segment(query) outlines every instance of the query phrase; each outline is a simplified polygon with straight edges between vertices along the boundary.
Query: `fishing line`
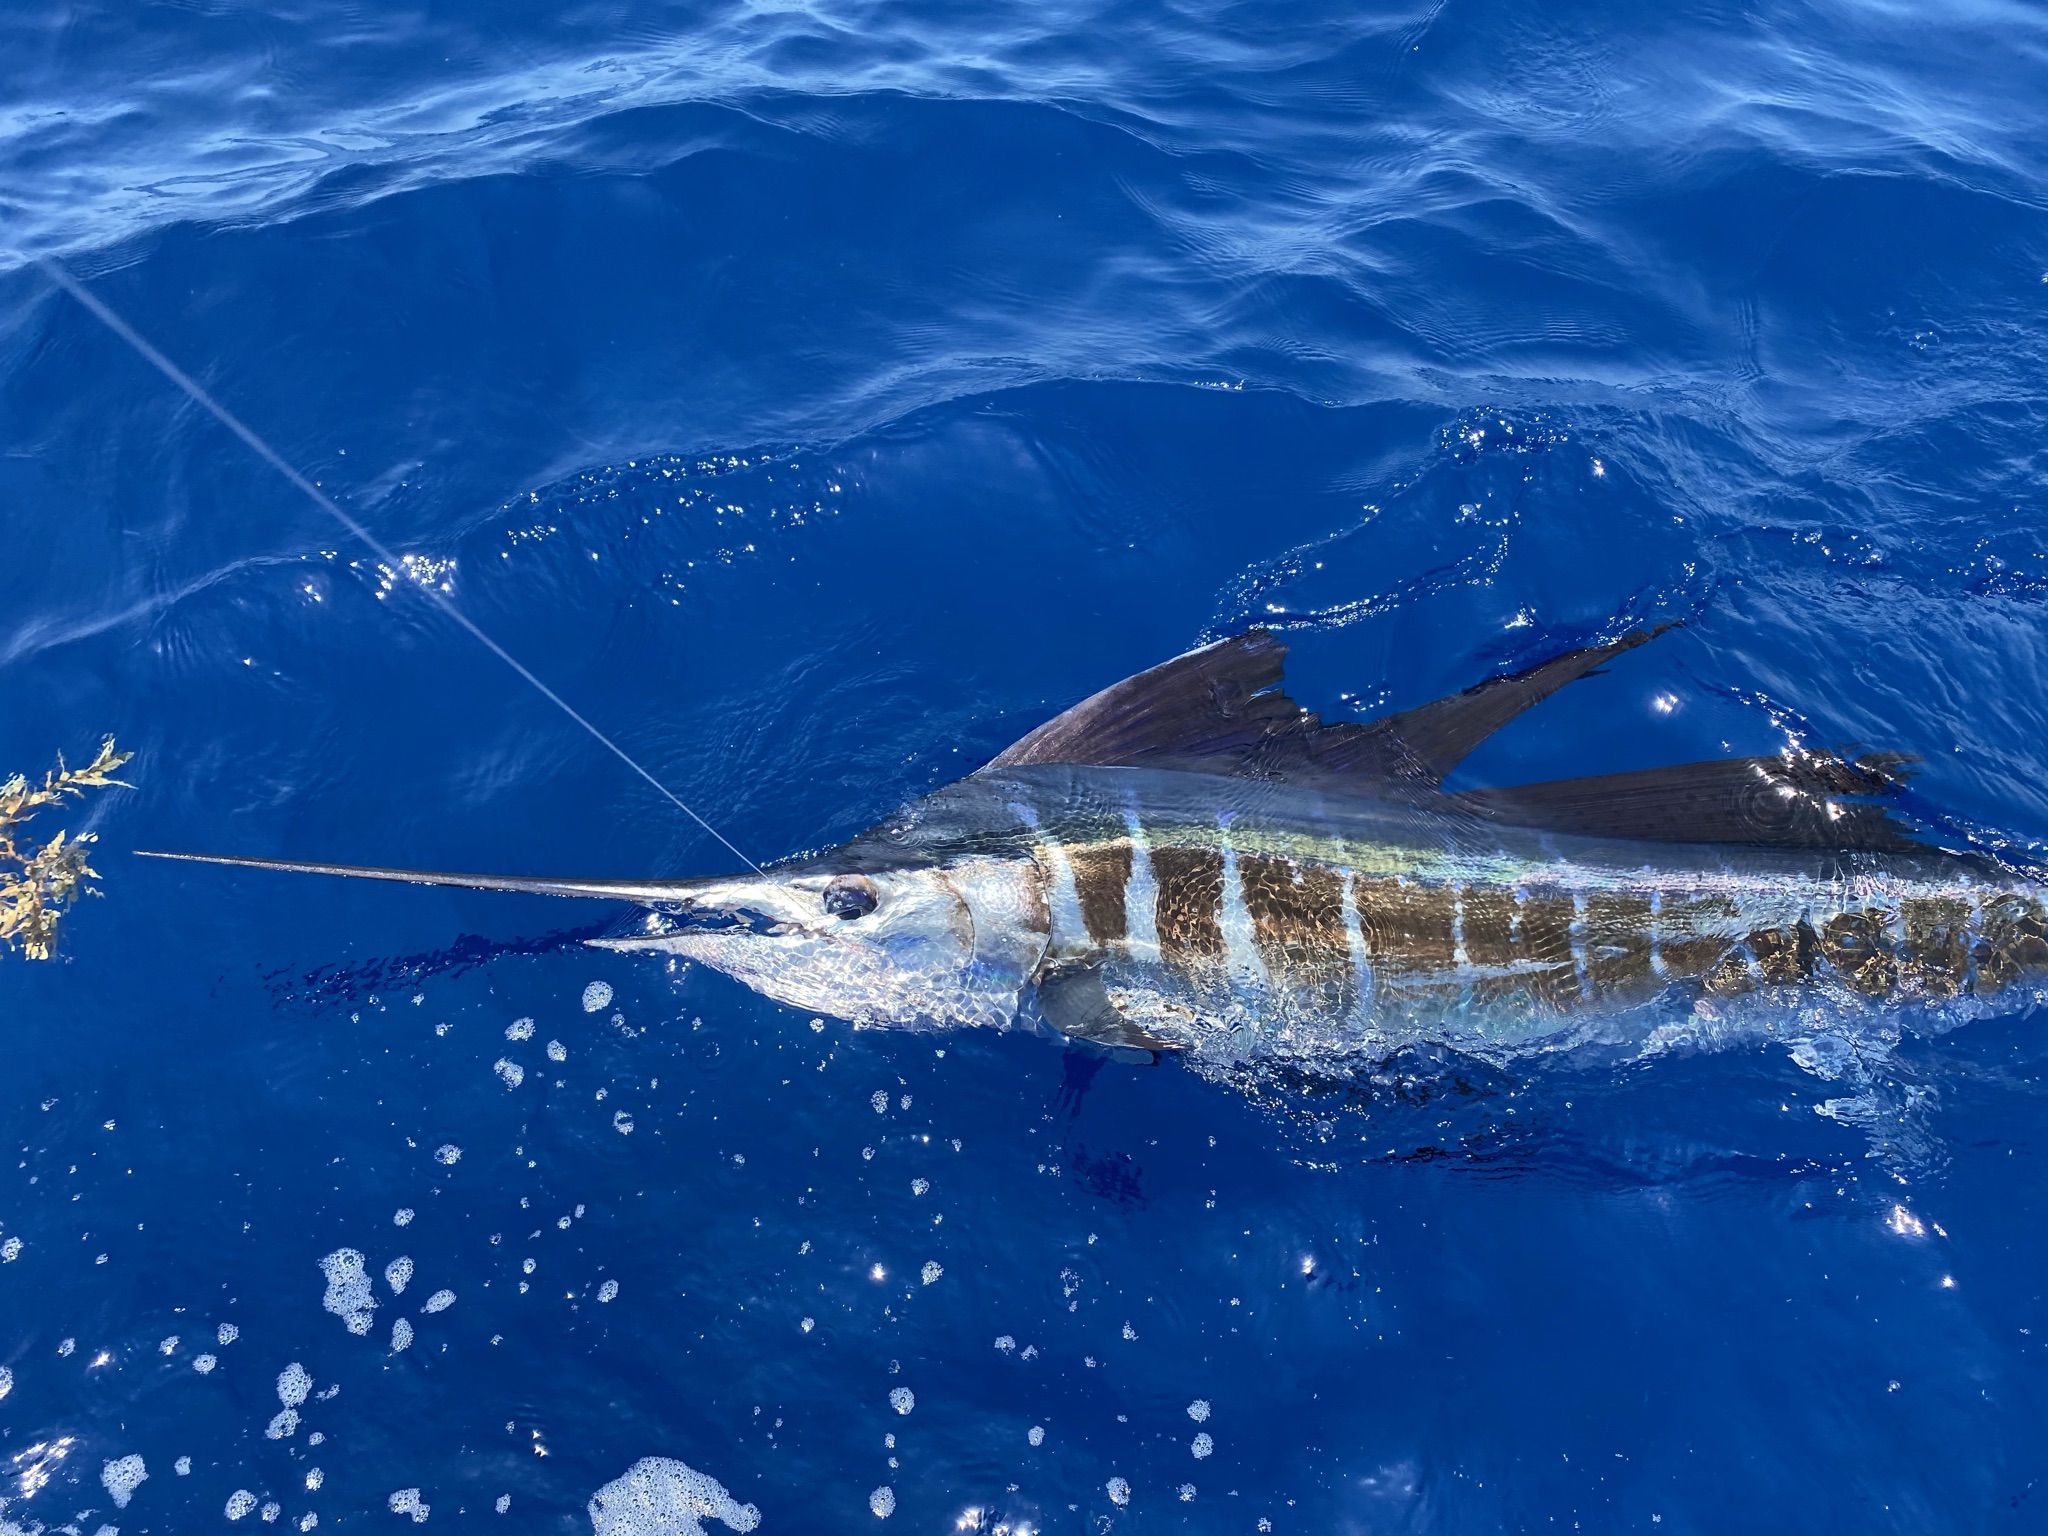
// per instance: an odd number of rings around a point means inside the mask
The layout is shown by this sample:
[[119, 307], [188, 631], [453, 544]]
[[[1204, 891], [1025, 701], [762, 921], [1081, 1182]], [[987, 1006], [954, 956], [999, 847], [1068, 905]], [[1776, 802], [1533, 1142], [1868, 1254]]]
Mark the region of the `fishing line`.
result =
[[[322, 510], [329, 514], [372, 552], [394, 574], [405, 570], [405, 563], [364, 526], [312, 482], [52, 258], [38, 261], [45, 274]], [[447, 595], [417, 581], [413, 585], [482, 646], [758, 875], [764, 871], [603, 731], [586, 718], [459, 609]]]

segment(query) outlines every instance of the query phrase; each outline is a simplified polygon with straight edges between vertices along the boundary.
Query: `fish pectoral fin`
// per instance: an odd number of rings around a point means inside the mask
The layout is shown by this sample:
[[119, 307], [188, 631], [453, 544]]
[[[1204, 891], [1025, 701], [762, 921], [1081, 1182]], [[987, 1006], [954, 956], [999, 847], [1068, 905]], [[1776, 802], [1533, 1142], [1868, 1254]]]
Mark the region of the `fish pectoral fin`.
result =
[[1057, 970], [1041, 978], [1036, 987], [1040, 1012], [1051, 1027], [1063, 1035], [1106, 1046], [1161, 1052], [1182, 1050], [1178, 1043], [1158, 1036], [1129, 1020], [1109, 998], [1099, 964], [1084, 964]]

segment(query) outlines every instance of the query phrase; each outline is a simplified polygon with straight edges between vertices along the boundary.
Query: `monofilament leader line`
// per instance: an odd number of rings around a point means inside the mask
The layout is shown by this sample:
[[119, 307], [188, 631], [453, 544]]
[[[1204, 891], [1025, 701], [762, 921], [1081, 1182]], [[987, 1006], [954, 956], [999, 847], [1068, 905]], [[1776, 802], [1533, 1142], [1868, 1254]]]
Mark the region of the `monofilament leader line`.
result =
[[[394, 573], [404, 570], [404, 562], [358, 521], [281, 456], [265, 440], [222, 405], [52, 258], [39, 260], [44, 273], [315, 504], [342, 525]], [[412, 583], [463, 630], [758, 875], [761, 868], [613, 740], [551, 688], [466, 615], [446, 595], [425, 584]]]

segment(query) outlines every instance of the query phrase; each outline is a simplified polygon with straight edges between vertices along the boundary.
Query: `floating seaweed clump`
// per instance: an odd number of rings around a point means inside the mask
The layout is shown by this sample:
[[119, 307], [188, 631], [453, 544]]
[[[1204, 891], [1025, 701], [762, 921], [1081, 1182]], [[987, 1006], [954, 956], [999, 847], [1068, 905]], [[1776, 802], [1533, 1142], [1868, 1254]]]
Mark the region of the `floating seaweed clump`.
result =
[[88, 882], [99, 877], [87, 862], [87, 845], [96, 840], [92, 832], [70, 839], [62, 829], [40, 846], [22, 835], [22, 829], [39, 811], [82, 797], [87, 789], [128, 786], [110, 776], [134, 756], [117, 750], [109, 736], [90, 765], [75, 770], [66, 768], [60, 753], [56, 767], [38, 787], [19, 774], [0, 783], [0, 945], [20, 948], [30, 959], [51, 959], [60, 915], [83, 894], [100, 894]]

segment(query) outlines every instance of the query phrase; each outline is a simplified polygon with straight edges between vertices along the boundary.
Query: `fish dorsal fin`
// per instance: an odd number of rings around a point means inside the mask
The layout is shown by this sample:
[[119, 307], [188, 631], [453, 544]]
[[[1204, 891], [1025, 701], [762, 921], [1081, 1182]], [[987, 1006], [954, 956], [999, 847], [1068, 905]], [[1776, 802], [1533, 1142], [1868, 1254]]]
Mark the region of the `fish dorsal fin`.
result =
[[1040, 726], [997, 756], [988, 767], [996, 769], [1055, 763], [1107, 766], [1161, 766], [1342, 789], [1348, 786], [1383, 790], [1389, 781], [1430, 789], [1494, 731], [1568, 683], [1662, 632], [1662, 628], [1632, 633], [1610, 643], [1576, 649], [1522, 672], [1496, 678], [1455, 695], [1371, 722], [1326, 724], [1281, 689], [1286, 647], [1269, 632], [1258, 628], [1175, 658], [1108, 687]]
[[988, 767], [998, 769], [1050, 763], [1128, 766], [1168, 759], [1212, 765], [1212, 771], [1228, 773], [1273, 733], [1299, 730], [1305, 712], [1280, 689], [1286, 647], [1264, 629], [1253, 630], [1187, 653], [1118, 682], [1045, 722], [998, 755]]
[[1386, 777], [1413, 779], [1435, 786], [1494, 732], [1569, 683], [1596, 672], [1604, 663], [1655, 638], [1673, 625], [1631, 632], [1616, 641], [1574, 649], [1523, 671], [1490, 679], [1462, 692], [1358, 726], [1324, 726], [1315, 758], [1325, 772], [1373, 773]]
[[1505, 788], [1471, 791], [1446, 797], [1461, 808], [1491, 820], [1586, 836], [1676, 842], [1739, 844], [1804, 850], [1902, 852], [1928, 849], [1930, 845], [1913, 837], [1885, 801], [1904, 784], [1910, 756], [1870, 753], [1851, 761], [1828, 753], [1800, 752], [1779, 756], [1727, 759]]

